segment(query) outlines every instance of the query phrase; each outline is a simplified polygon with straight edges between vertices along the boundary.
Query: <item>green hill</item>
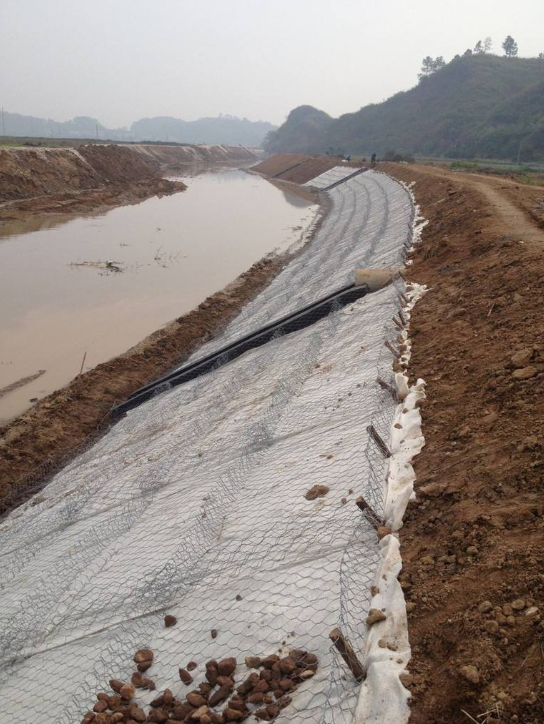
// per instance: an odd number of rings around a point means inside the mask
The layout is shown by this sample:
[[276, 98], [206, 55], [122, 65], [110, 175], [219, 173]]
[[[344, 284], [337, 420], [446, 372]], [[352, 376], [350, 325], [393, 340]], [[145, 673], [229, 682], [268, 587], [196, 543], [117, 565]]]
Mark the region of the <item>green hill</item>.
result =
[[[383, 156], [387, 151], [434, 156], [516, 158], [521, 143], [523, 161], [544, 159], [544, 59], [501, 58], [490, 54], [458, 57], [408, 91], [398, 93], [382, 103], [369, 105], [356, 112], [333, 119], [314, 108], [304, 106], [292, 112], [283, 126], [266, 138], [266, 149], [272, 151], [324, 152], [328, 151], [368, 155], [374, 152]], [[321, 126], [316, 133], [316, 118], [320, 119]], [[295, 127], [291, 117], [297, 113], [297, 122]], [[304, 136], [303, 130], [309, 126], [311, 132]]]
[[309, 105], [303, 105], [291, 111], [285, 123], [278, 129], [269, 133], [265, 139], [266, 150], [271, 153], [282, 152], [289, 152], [306, 153], [320, 147], [321, 138], [333, 120], [328, 114]]

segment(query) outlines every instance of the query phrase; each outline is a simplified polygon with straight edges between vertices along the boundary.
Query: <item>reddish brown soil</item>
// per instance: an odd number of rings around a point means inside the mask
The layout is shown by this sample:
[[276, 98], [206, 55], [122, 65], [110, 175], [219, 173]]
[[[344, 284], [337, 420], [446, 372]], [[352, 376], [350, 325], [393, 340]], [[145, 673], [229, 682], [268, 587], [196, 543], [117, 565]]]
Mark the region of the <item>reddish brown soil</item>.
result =
[[409, 506], [401, 536], [404, 569], [401, 578], [409, 609], [409, 633], [412, 646], [412, 724], [466, 724], [470, 722], [531, 724], [544, 723], [544, 443], [544, 419], [541, 411], [544, 401], [544, 316], [542, 312], [544, 285], [544, 235], [531, 216], [535, 190], [441, 170], [392, 164], [383, 168], [406, 182], [416, 181], [414, 193], [429, 223], [414, 257], [410, 278], [431, 288], [415, 309], [410, 329], [413, 342], [412, 375], [427, 380], [427, 400], [422, 408], [425, 448], [416, 460], [416, 501]]
[[199, 307], [153, 334], [127, 353], [98, 366], [92, 370], [75, 378], [69, 385], [38, 402], [35, 407], [0, 430], [0, 513], [27, 499], [47, 474], [55, 470], [85, 442], [88, 437], [96, 433], [98, 425], [107, 417], [112, 406], [124, 400], [139, 387], [157, 378], [185, 359], [204, 342], [219, 333], [244, 305], [268, 284], [286, 262], [288, 258], [272, 257], [258, 262], [224, 290], [209, 297]]
[[[257, 165], [253, 167], [254, 171], [266, 176], [296, 183], [303, 184], [341, 163], [340, 159], [335, 157], [321, 156], [307, 156], [292, 154], [276, 154]], [[362, 164], [348, 164], [358, 168]]]
[[18, 148], [0, 148], [0, 223], [21, 218], [27, 214], [60, 213], [85, 213], [104, 210], [114, 206], [137, 203], [154, 195], [172, 194], [186, 188], [185, 184], [160, 178], [165, 172], [197, 165], [209, 166], [246, 164], [256, 159], [256, 155], [246, 148], [213, 145], [207, 146], [184, 146], [92, 144], [69, 148], [36, 149]]

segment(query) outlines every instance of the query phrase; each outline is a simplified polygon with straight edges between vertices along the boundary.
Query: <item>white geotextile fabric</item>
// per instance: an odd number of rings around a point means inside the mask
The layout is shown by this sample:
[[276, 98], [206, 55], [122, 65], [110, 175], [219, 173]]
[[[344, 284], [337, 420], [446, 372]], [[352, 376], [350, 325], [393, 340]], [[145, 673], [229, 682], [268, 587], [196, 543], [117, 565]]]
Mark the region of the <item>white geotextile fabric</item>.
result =
[[344, 165], [342, 166], [336, 166], [329, 170], [312, 179], [303, 185], [309, 187], [320, 189], [324, 189], [346, 178], [355, 173], [359, 169]]
[[[279, 721], [352, 722], [359, 688], [331, 648], [328, 633], [338, 624], [363, 659], [367, 635], [364, 619], [371, 600], [370, 587], [381, 558], [375, 533], [353, 502], [361, 494], [381, 513], [385, 507], [387, 462], [367, 432], [369, 423], [388, 441], [397, 404], [377, 383], [377, 376], [395, 384], [385, 340], [394, 343], [399, 332], [391, 320], [399, 306], [396, 287], [390, 286], [299, 332], [279, 338], [209, 374], [167, 392], [132, 411], [56, 477], [38, 496], [15, 511], [0, 526], [0, 634], [2, 638], [0, 693], [4, 718], [13, 723], [75, 722], [111, 678], [125, 679], [133, 669], [132, 654], [145, 645], [156, 652], [151, 673], [159, 691], [169, 686], [177, 696], [187, 691], [177, 676], [177, 667], [197, 660], [195, 683], [203, 680], [203, 664], [210, 657], [264, 655], [292, 646], [316, 652], [321, 663], [316, 677], [300, 686]], [[407, 191], [384, 175], [374, 174], [373, 180], [336, 197], [336, 225], [343, 219], [344, 235], [331, 244], [314, 240], [315, 261], [305, 250], [305, 266], [329, 270], [333, 290], [351, 273], [353, 258], [369, 253], [373, 259], [401, 260], [412, 213]], [[389, 215], [368, 204], [362, 213], [373, 230], [365, 235], [344, 202], [367, 194], [381, 197]], [[303, 494], [318, 482], [331, 488], [324, 498], [308, 502]], [[165, 611], [178, 617], [178, 625], [165, 630], [161, 621]], [[278, 309], [278, 297], [264, 294], [263, 305]], [[306, 297], [323, 296], [325, 289], [311, 288]], [[370, 218], [385, 235], [379, 238]], [[151, 696], [138, 694], [144, 704]]]

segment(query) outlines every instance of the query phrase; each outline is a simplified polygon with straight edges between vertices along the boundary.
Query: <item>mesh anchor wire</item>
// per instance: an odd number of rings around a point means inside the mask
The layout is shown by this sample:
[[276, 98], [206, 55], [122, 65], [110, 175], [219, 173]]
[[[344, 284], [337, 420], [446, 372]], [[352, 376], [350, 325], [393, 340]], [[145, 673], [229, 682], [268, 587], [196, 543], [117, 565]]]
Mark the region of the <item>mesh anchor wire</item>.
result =
[[381, 437], [373, 425], [372, 424], [367, 427], [367, 431], [371, 436], [374, 440], [382, 452], [385, 457], [391, 457], [392, 454], [387, 445]]
[[335, 628], [330, 632], [329, 637], [338, 651], [340, 655], [355, 678], [357, 682], [361, 682], [365, 679], [366, 675], [365, 669], [359, 661], [349, 641], [344, 637], [339, 628]]

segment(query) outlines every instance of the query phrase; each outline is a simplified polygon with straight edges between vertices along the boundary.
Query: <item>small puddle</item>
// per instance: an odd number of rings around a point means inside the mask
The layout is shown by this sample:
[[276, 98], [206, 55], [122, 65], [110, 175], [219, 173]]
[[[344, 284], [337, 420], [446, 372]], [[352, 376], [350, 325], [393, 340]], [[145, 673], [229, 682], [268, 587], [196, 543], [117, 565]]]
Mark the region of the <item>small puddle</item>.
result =
[[[40, 398], [63, 386], [79, 373], [85, 355], [84, 371], [123, 352], [160, 327], [197, 306], [206, 297], [219, 290], [272, 250], [283, 251], [301, 241], [316, 216], [317, 205], [279, 189], [260, 177], [238, 170], [221, 170], [183, 178], [190, 188], [173, 196], [149, 199], [136, 206], [121, 207], [100, 215], [68, 219], [50, 215], [4, 226], [0, 235], [0, 423], [6, 422], [32, 405], [31, 398]], [[2, 395], [2, 390], [25, 378], [32, 378], [23, 385]]]

